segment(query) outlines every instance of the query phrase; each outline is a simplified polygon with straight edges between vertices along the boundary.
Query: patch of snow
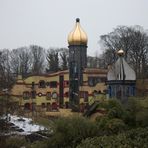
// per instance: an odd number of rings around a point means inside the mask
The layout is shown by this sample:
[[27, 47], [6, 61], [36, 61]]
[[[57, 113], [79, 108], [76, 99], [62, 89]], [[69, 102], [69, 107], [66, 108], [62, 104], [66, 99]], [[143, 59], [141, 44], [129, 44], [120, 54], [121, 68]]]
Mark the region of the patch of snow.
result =
[[42, 126], [35, 124], [32, 123], [32, 119], [23, 117], [19, 117], [15, 115], [10, 115], [9, 113], [8, 118], [10, 123], [12, 123], [20, 129], [24, 130], [20, 133], [23, 134], [27, 135], [33, 133], [31, 132], [35, 132], [43, 130], [48, 130], [43, 126]]

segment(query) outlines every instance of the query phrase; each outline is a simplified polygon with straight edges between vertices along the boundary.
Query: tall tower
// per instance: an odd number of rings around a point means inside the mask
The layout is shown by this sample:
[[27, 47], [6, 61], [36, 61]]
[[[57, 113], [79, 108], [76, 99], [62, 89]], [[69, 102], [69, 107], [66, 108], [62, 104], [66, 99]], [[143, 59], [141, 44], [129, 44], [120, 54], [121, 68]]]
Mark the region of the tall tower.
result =
[[80, 25], [80, 19], [78, 18], [77, 17], [75, 26], [73, 30], [73, 31], [70, 32], [68, 36], [69, 52], [69, 85], [70, 103], [77, 106], [79, 105], [79, 86], [82, 86], [83, 84], [83, 71], [85, 67], [86, 69], [87, 63], [87, 43], [88, 39], [86, 34], [83, 30]]

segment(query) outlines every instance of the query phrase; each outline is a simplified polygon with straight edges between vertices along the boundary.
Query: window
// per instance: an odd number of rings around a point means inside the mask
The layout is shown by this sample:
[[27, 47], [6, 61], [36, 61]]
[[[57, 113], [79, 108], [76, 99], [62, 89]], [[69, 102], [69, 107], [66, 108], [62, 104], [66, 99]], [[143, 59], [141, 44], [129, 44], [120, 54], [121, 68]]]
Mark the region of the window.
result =
[[47, 103], [47, 109], [46, 107], [47, 111], [51, 111], [51, 104], [49, 103]]
[[69, 85], [69, 81], [64, 81], [64, 87], [70, 86]]
[[57, 88], [57, 82], [55, 81], [51, 81], [50, 83], [50, 87], [53, 88]]
[[34, 99], [36, 98], [36, 91], [32, 91], [31, 94], [31, 98]]
[[52, 99], [58, 99], [58, 94], [55, 92], [53, 92], [52, 95]]
[[30, 97], [30, 93], [28, 91], [24, 91], [26, 92], [23, 92], [23, 99], [29, 99]]
[[69, 97], [69, 92], [65, 92], [65, 97], [69, 98], [67, 97]]
[[35, 87], [35, 82], [32, 82], [32, 89], [36, 88]]
[[101, 82], [106, 82], [107, 81], [106, 77], [102, 77], [101, 79], [100, 77]]
[[88, 85], [92, 87], [95, 86], [97, 85], [95, 84], [102, 82], [101, 79], [102, 78], [96, 77], [88, 77]]
[[46, 84], [44, 80], [40, 80], [39, 83], [39, 88], [45, 88], [46, 86]]
[[50, 82], [46, 82], [46, 86], [49, 87], [50, 86]]
[[45, 105], [45, 103], [42, 103], [41, 107], [42, 105], [42, 109], [43, 108], [47, 107]]
[[86, 91], [80, 91], [80, 98], [84, 98], [84, 101], [87, 102], [88, 102], [88, 92]]
[[46, 94], [46, 98], [47, 100], [51, 100], [51, 92], [47, 92]]
[[30, 104], [29, 103], [25, 103], [24, 106], [25, 111], [26, 110], [30, 110], [31, 108]]

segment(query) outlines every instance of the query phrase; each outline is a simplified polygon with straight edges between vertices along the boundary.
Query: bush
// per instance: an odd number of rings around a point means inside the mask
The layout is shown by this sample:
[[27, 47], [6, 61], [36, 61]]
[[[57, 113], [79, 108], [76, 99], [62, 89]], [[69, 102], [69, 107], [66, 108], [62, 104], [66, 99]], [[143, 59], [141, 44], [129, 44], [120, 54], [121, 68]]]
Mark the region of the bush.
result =
[[45, 141], [37, 141], [31, 144], [28, 148], [49, 148], [47, 144], [47, 140], [43, 140]]
[[126, 123], [130, 126], [132, 127], [141, 126], [140, 122], [142, 121], [140, 120], [144, 120], [140, 117], [142, 114], [142, 112], [140, 112], [144, 109], [143, 108], [140, 103], [140, 102], [141, 101], [136, 98], [129, 98], [128, 102], [126, 106], [127, 114], [125, 121], [125, 123]]
[[108, 113], [108, 117], [111, 119], [114, 118], [118, 118], [122, 119], [124, 116], [124, 112], [122, 108], [118, 107], [114, 107], [110, 109], [109, 109]]
[[130, 148], [137, 147], [147, 148], [148, 146], [148, 128], [137, 128], [139, 129], [134, 129], [124, 133], [116, 135], [108, 136], [96, 137], [92, 138], [88, 138], [83, 141], [82, 142], [77, 148], [119, 148], [117, 147], [124, 148]]
[[97, 135], [97, 126], [92, 122], [87, 119], [86, 119], [82, 117], [72, 117], [70, 118], [62, 118], [58, 119], [54, 122], [53, 128], [54, 126], [54, 132], [53, 136], [49, 139], [48, 144], [48, 146], [55, 148], [61, 147], [60, 148], [72, 147], [76, 147], [76, 145], [80, 143], [82, 139], [88, 138], [89, 137], [93, 137]]
[[120, 101], [116, 99], [111, 99], [109, 100], [108, 101], [108, 107], [107, 105], [108, 109], [110, 109], [114, 107], [121, 108], [122, 110], [122, 105]]
[[19, 135], [19, 137], [15, 136], [16, 137], [11, 137], [6, 140], [6, 146], [2, 146], [4, 147], [9, 148], [19, 148], [27, 145], [27, 143], [24, 137], [20, 137]]
[[126, 126], [124, 122], [123, 121], [123, 120], [115, 118], [110, 120], [109, 120], [106, 125], [106, 130], [112, 134], [116, 134], [120, 132], [123, 132], [126, 128]]
[[97, 119], [97, 123], [99, 130], [99, 135], [105, 135], [116, 134], [125, 130], [126, 128], [127, 130], [127, 127], [123, 120], [116, 118], [111, 119], [106, 116], [102, 117], [101, 117]]
[[148, 126], [148, 109], [144, 109], [140, 111], [136, 114], [136, 125], [138, 126], [142, 126], [143, 127]]

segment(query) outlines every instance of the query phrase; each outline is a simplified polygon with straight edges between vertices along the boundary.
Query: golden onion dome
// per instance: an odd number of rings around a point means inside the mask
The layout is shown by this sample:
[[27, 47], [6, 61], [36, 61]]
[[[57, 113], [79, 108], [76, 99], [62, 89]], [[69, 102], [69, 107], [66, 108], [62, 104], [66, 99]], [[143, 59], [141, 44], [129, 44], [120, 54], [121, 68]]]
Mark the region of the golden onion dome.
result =
[[68, 44], [71, 45], [87, 45], [87, 41], [88, 41], [87, 35], [83, 30], [80, 25], [80, 20], [78, 17], [76, 20], [76, 24], [74, 29], [72, 29], [74, 30], [70, 32], [68, 36]]
[[124, 55], [124, 51], [121, 49], [117, 51], [117, 55], [119, 56], [123, 56]]

